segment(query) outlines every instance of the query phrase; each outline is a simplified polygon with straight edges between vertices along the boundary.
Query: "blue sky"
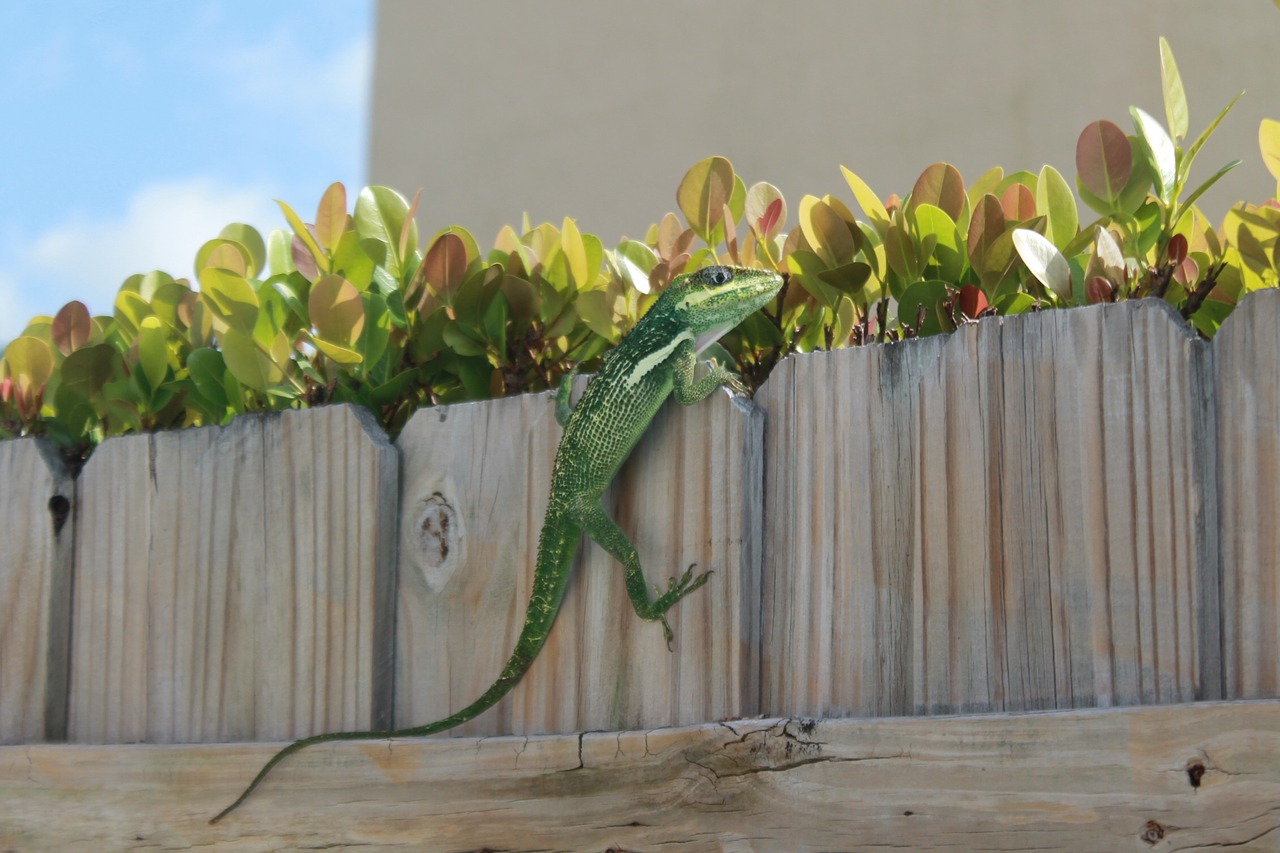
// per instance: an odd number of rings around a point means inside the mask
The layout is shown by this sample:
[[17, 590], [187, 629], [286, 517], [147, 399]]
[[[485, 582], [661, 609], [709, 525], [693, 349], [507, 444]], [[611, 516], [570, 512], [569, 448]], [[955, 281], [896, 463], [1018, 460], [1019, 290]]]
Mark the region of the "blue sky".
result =
[[6, 50], [0, 53], [0, 259], [0, 345], [18, 334], [32, 315], [54, 313], [66, 300], [81, 299], [93, 313], [109, 313], [120, 282], [131, 273], [158, 269], [189, 278], [196, 248], [231, 221], [249, 222], [264, 231], [284, 225], [273, 198], [284, 199], [308, 218], [326, 185], [340, 179], [353, 191], [364, 185], [372, 56], [373, 0], [321, 3], [292, 0], [163, 3], [156, 0], [122, 3], [61, 0], [55, 3], [4, 3], [0, 8]]

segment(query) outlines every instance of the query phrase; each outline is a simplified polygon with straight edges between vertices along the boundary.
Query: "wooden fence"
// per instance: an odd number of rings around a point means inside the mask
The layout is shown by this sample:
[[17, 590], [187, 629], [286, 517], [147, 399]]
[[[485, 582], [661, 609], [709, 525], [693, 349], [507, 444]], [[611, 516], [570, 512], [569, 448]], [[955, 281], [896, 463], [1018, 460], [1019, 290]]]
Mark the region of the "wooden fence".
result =
[[[1250, 295], [1211, 344], [1197, 339], [1165, 303], [1148, 301], [983, 321], [946, 337], [788, 358], [749, 403], [720, 394], [687, 410], [669, 403], [605, 497], [610, 511], [635, 542], [652, 583], [694, 564], [714, 571], [711, 582], [671, 611], [676, 646], [668, 653], [660, 629], [633, 616], [617, 565], [594, 545], [582, 549], [557, 627], [525, 680], [496, 708], [453, 733], [464, 736], [640, 730], [759, 715], [834, 718], [1050, 710], [1280, 697], [1280, 291]], [[328, 730], [422, 724], [475, 699], [502, 666], [522, 623], [558, 430], [547, 394], [419, 411], [393, 446], [361, 410], [345, 406], [238, 419], [228, 427], [109, 439], [73, 480], [38, 440], [0, 442], [0, 744], [189, 744], [280, 741]], [[252, 748], [236, 767], [246, 776], [270, 750]], [[1276, 730], [1279, 704], [1260, 706]], [[1275, 739], [1259, 745], [1280, 764]]]

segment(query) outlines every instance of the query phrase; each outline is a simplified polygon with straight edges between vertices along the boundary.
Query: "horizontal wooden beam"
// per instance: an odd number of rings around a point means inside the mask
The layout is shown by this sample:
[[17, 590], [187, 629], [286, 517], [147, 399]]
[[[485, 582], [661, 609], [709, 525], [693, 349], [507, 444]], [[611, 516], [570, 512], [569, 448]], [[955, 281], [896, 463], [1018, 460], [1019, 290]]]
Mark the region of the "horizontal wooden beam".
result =
[[887, 847], [922, 850], [1167, 850], [1229, 845], [1233, 851], [1275, 850], [1280, 841], [1280, 700], [955, 717], [817, 720], [787, 719], [739, 721], [642, 732], [329, 744], [313, 748], [284, 763], [244, 807], [214, 827], [206, 820], [232, 798], [278, 745], [106, 746], [36, 744], [0, 748], [0, 850], [311, 849], [444, 850], [648, 850], [682, 845], [689, 850], [848, 850]]

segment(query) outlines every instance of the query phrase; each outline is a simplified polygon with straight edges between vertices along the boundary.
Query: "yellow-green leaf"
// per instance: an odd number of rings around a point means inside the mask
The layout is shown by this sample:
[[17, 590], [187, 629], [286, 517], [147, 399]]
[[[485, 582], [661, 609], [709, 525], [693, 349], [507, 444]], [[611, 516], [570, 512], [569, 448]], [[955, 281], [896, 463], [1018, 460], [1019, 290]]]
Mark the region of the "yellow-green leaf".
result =
[[1079, 223], [1074, 194], [1063, 176], [1051, 166], [1045, 164], [1038, 177], [1036, 195], [1036, 214], [1047, 216], [1047, 235], [1056, 247], [1063, 249], [1078, 233]]
[[826, 203], [811, 196], [806, 196], [801, 202], [799, 214], [802, 231], [810, 246], [829, 268], [834, 268], [852, 260], [857, 247], [849, 226], [836, 210]]
[[1168, 129], [1172, 137], [1176, 141], [1185, 137], [1188, 131], [1188, 107], [1183, 84], [1174, 59], [1173, 53], [1166, 39], [1161, 35], [1159, 42], [1161, 61], [1162, 89]]
[[333, 360], [341, 364], [360, 364], [363, 359], [362, 355], [356, 350], [341, 346], [332, 342], [313, 336], [312, 341], [320, 351]]
[[143, 373], [153, 391], [166, 379], [168, 365], [168, 334], [164, 324], [159, 318], [153, 315], [143, 319], [140, 325], [137, 339], [139, 362]]
[[264, 392], [269, 388], [282, 382], [284, 378], [284, 371], [262, 352], [249, 336], [231, 327], [220, 338], [221, 350], [227, 369], [239, 383], [260, 392]]
[[321, 277], [311, 288], [308, 305], [311, 320], [320, 338], [346, 348], [353, 347], [360, 336], [365, 320], [364, 307], [358, 290], [349, 281], [338, 275], [332, 274]]
[[714, 156], [698, 162], [685, 174], [677, 190], [677, 202], [691, 228], [705, 241], [709, 241], [712, 231], [722, 218], [724, 205], [729, 202], [734, 190], [734, 171], [731, 162], [724, 157]]
[[44, 386], [52, 374], [54, 366], [54, 357], [49, 345], [41, 339], [31, 336], [20, 336], [10, 343], [4, 353], [9, 375], [19, 387], [25, 385], [33, 390], [38, 390]]
[[321, 272], [328, 271], [328, 260], [325, 252], [317, 242], [311, 231], [292, 208], [282, 200], [277, 199], [276, 202], [282, 210], [296, 237], [305, 245]]
[[595, 272], [588, 269], [587, 253], [582, 235], [572, 219], [565, 217], [562, 224], [561, 233], [561, 250], [564, 254], [574, 290], [579, 290], [590, 283], [590, 273]]
[[887, 210], [878, 197], [864, 181], [846, 167], [841, 166], [841, 170], [860, 207], [879, 233], [883, 236], [889, 228], [889, 216]]
[[318, 242], [332, 253], [336, 249], [348, 224], [347, 202], [344, 184], [335, 181], [326, 190], [318, 204], [315, 223], [315, 235]]
[[259, 307], [258, 297], [254, 289], [245, 278], [230, 271], [214, 268], [207, 268], [199, 272], [201, 287], [201, 300], [213, 317], [225, 327], [233, 328], [247, 335], [251, 333], [256, 321]]

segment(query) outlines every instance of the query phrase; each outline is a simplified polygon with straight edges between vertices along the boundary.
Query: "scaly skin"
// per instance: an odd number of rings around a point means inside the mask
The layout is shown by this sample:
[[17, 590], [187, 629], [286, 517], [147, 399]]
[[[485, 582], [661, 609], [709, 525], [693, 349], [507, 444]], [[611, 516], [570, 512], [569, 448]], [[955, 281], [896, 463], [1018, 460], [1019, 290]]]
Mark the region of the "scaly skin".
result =
[[524, 675], [546, 640], [562, 602], [577, 545], [583, 532], [623, 564], [630, 601], [640, 618], [661, 622], [669, 647], [673, 636], [664, 614], [684, 596], [706, 583], [709, 573], [693, 576], [691, 567], [654, 600], [650, 598], [636, 549], [604, 509], [600, 498], [666, 398], [672, 394], [685, 406], [698, 402], [724, 384], [741, 391], [743, 386], [724, 366], [713, 363], [708, 374], [695, 379], [696, 346], [705, 346], [773, 298], [783, 283], [780, 275], [762, 270], [717, 266], [678, 276], [604, 363], [572, 411], [568, 405], [569, 377], [562, 382], [557, 399], [557, 417], [565, 427], [554, 464], [550, 497], [541, 533], [532, 591], [522, 631], [500, 675], [476, 701], [448, 717], [420, 726], [396, 730], [327, 733], [301, 739], [275, 753], [238, 798], [209, 822], [216, 823], [243, 803], [275, 766], [294, 752], [327, 741], [425, 736], [445, 731], [474, 718], [497, 703]]

